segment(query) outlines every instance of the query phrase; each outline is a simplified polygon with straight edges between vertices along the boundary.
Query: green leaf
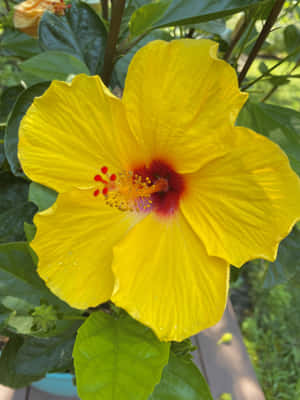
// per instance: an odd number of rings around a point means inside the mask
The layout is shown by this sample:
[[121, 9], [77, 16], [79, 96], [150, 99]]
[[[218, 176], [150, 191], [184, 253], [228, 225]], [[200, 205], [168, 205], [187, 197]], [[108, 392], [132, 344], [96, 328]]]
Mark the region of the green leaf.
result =
[[48, 372], [53, 372], [64, 371], [68, 369], [72, 366], [72, 352], [74, 344], [76, 332], [79, 326], [77, 321], [73, 326], [73, 327], [66, 331], [60, 336], [48, 338], [44, 338], [28, 337], [25, 339], [16, 356], [16, 371], [18, 374], [25, 375], [29, 374], [32, 375], [46, 374]]
[[[300, 39], [300, 30], [294, 25], [288, 25], [284, 30], [284, 43], [288, 53], [290, 53], [294, 51], [299, 45]], [[299, 54], [296, 54], [293, 58], [294, 60], [298, 60], [300, 56]]]
[[82, 73], [89, 74], [89, 70], [85, 64], [79, 59], [75, 57], [70, 54], [59, 51], [46, 51], [20, 64], [20, 68], [25, 72], [30, 73], [43, 79], [46, 81], [50, 81], [55, 79], [65, 81], [70, 75], [74, 75]]
[[30, 183], [29, 192], [29, 200], [31, 201], [38, 206], [39, 211], [43, 211], [52, 206], [52, 205], [55, 201], [57, 196], [57, 194], [54, 190], [47, 188], [47, 187], [35, 182]]
[[43, 303], [52, 304], [61, 312], [71, 314], [78, 313], [78, 311], [71, 308], [50, 292], [38, 275], [34, 264], [31, 257], [27, 243], [20, 242], [18, 243], [0, 244], [0, 303], [6, 308], [12, 311], [17, 311], [21, 316]]
[[213, 400], [213, 399], [208, 386], [204, 378], [197, 367], [190, 361], [177, 357], [171, 353], [167, 366], [164, 368], [161, 381], [155, 388], [153, 393], [149, 398], [149, 400]]
[[188, 27], [192, 28], [216, 35], [220, 37], [224, 40], [228, 41], [230, 40], [230, 36], [231, 30], [226, 27], [226, 20], [224, 19], [216, 19], [218, 20], [213, 20], [201, 23], [188, 25]]
[[6, 326], [6, 322], [9, 317], [11, 313], [11, 312], [4, 307], [0, 304], [0, 333]]
[[42, 211], [50, 207], [55, 202], [57, 195], [57, 194], [54, 190], [50, 189], [49, 188], [34, 182], [33, 181], [30, 185], [29, 192], [29, 200], [38, 206], [38, 211]]
[[266, 273], [264, 279], [263, 287], [268, 289], [273, 287], [276, 285], [287, 282], [289, 280], [293, 279], [296, 274], [300, 274], [300, 232], [298, 228], [294, 227], [293, 231], [289, 235], [289, 236], [282, 241], [279, 247], [278, 254], [276, 260], [272, 263], [268, 263], [268, 268]]
[[248, 101], [241, 111], [237, 121], [237, 125], [245, 126], [254, 130], [259, 133], [264, 135], [276, 143], [285, 151], [289, 158], [292, 167], [299, 176], [300, 174], [300, 113], [291, 109], [275, 105], [260, 103], [256, 103]]
[[30, 224], [25, 222], [24, 225], [24, 229], [27, 241], [30, 242], [32, 241], [34, 237], [36, 232], [36, 228], [34, 224]]
[[17, 99], [17, 98], [24, 89], [22, 86], [10, 86], [12, 87], [5, 88], [2, 92], [0, 100], [0, 106], [1, 104], [0, 113], [0, 123], [4, 123], [7, 119], [9, 114], [13, 107]]
[[41, 51], [39, 44], [37, 40], [17, 30], [10, 29], [6, 28], [1, 40], [0, 46], [1, 48], [0, 54], [4, 56], [14, 56], [19, 57], [25, 59], [31, 57], [40, 53]]
[[253, 6], [263, 3], [268, 1], [252, 0], [221, 0], [217, 1], [205, 0], [200, 1], [198, 0], [173, 0], [170, 6], [161, 19], [153, 25], [156, 28], [168, 26], [191, 24], [213, 20], [237, 13]]
[[[25, 222], [24, 225], [24, 229], [26, 238], [28, 243], [30, 243], [33, 239], [36, 233], [36, 228], [34, 224], [29, 224]], [[38, 263], [38, 258], [36, 254], [33, 249], [29, 246], [29, 251], [33, 261], [34, 265], [37, 265]]]
[[131, 37], [135, 37], [142, 34], [151, 28], [154, 24], [156, 22], [162, 17], [170, 5], [173, 0], [159, 0], [161, 1], [156, 1], [152, 3], [147, 4], [137, 9], [132, 15], [129, 24], [130, 29]]
[[27, 336], [13, 336], [3, 350], [0, 360], [0, 383], [14, 388], [18, 388], [29, 385], [32, 381], [41, 379], [47, 372], [63, 372], [73, 368], [72, 357], [72, 351], [75, 339], [76, 332], [79, 326], [79, 322], [73, 323], [66, 331], [59, 336], [48, 338], [39, 338]]
[[39, 25], [39, 39], [42, 48], [46, 50], [60, 51], [68, 53], [82, 60], [88, 67], [92, 74], [100, 73], [103, 63], [103, 58], [106, 44], [107, 32], [104, 24], [99, 17], [87, 4], [81, 3], [72, 3], [71, 9], [67, 10], [65, 16], [57, 16], [49, 12], [44, 13]]
[[1, 186], [0, 195], [0, 243], [5, 242], [20, 241], [25, 239], [24, 228], [24, 222], [31, 222], [36, 209], [35, 206], [27, 201], [29, 184], [22, 179], [14, 177], [13, 175], [7, 172], [0, 172], [0, 188]]
[[6, 322], [9, 328], [13, 328], [16, 333], [23, 334], [30, 334], [32, 329], [34, 320], [32, 316], [28, 315], [17, 315], [16, 311], [12, 312]]
[[266, 62], [261, 61], [259, 64], [258, 68], [261, 73], [265, 75], [269, 74], [268, 73], [269, 68], [267, 66], [265, 63]]
[[18, 145], [18, 132], [20, 123], [27, 110], [33, 101], [36, 96], [41, 96], [48, 87], [50, 83], [39, 83], [29, 88], [20, 94], [10, 115], [8, 119], [7, 124], [5, 136], [5, 153], [11, 169], [14, 174], [18, 176], [24, 176], [19, 162], [17, 153], [18, 151], [17, 147]]
[[0, 359], [0, 384], [14, 388], [20, 388], [28, 385], [33, 381], [41, 379], [44, 375], [39, 372], [35, 375], [28, 369], [26, 374], [20, 374], [16, 372], [18, 362], [17, 358], [18, 352], [24, 343], [24, 339], [20, 336], [16, 336], [11, 338], [6, 346], [2, 352]]
[[4, 142], [4, 127], [0, 127], [0, 169], [1, 169], [4, 163], [5, 159]]
[[159, 341], [150, 329], [127, 316], [121, 315], [118, 319], [102, 312], [94, 312], [79, 329], [73, 353], [79, 397], [83, 400], [92, 400], [96, 398], [108, 400], [127, 400], [131, 399], [140, 400], [146, 400], [151, 393], [155, 385], [160, 379], [163, 367], [167, 364], [169, 355], [169, 344]]
[[192, 352], [196, 350], [196, 348], [192, 343], [190, 339], [186, 339], [181, 342], [177, 342], [175, 341], [171, 343], [171, 351], [177, 356], [181, 358], [183, 358], [187, 360], [191, 360], [193, 357]]

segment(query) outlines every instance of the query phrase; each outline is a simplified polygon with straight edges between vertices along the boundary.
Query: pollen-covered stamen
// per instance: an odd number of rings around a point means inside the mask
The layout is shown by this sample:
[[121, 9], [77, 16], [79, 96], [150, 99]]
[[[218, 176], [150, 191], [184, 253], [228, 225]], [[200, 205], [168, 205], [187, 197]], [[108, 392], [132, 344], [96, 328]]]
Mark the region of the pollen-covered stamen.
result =
[[100, 186], [96, 186], [93, 193], [95, 197], [104, 198], [107, 205], [118, 209], [122, 211], [134, 211], [138, 212], [149, 211], [153, 212], [162, 217], [170, 217], [176, 213], [179, 208], [180, 201], [187, 188], [186, 182], [184, 176], [175, 171], [175, 169], [165, 161], [158, 159], [154, 159], [149, 166], [143, 165], [136, 167], [131, 171], [125, 171], [117, 174], [109, 172], [108, 167], [104, 166], [100, 168], [99, 173], [94, 176], [94, 181]]
[[114, 174], [108, 175], [108, 167], [101, 167], [101, 174], [95, 175], [94, 179], [95, 181], [103, 184], [102, 193], [104, 195], [106, 203], [110, 206], [123, 211], [141, 211], [149, 209], [152, 203], [151, 196], [157, 192], [167, 192], [169, 187], [168, 184], [168, 180], [164, 178], [158, 177], [152, 180], [148, 177], [143, 177], [130, 171], [123, 172], [118, 174]]
[[140, 176], [129, 171], [122, 173], [117, 176], [112, 176], [112, 182], [115, 182], [109, 186], [106, 198], [106, 203], [123, 211], [140, 211], [149, 209], [152, 203], [151, 196], [155, 192], [167, 190], [168, 186], [168, 182], [164, 179], [159, 179], [153, 184], [149, 178], [144, 179]]

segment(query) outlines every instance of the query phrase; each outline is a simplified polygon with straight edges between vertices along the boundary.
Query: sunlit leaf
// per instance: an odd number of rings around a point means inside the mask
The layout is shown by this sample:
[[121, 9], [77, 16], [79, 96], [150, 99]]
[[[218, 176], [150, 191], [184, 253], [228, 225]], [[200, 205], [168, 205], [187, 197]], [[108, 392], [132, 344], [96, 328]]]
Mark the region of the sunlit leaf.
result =
[[156, 385], [160, 380], [163, 367], [167, 364], [169, 355], [169, 344], [159, 341], [149, 329], [127, 316], [116, 317], [102, 312], [94, 312], [79, 329], [73, 353], [79, 397], [83, 400], [93, 400], [97, 398], [107, 400], [147, 400]]
[[20, 64], [20, 68], [25, 72], [30, 73], [46, 81], [57, 80], [65, 80], [71, 75], [75, 75], [81, 73], [89, 74], [89, 70], [84, 62], [68, 53], [63, 52], [59, 51], [46, 51]]
[[161, 19], [153, 25], [156, 27], [160, 27], [169, 26], [190, 24], [218, 19], [238, 12], [246, 9], [252, 6], [254, 6], [267, 1], [253, 0], [221, 0], [217, 1], [205, 0], [200, 1], [198, 0], [173, 0], [170, 6]]
[[149, 398], [149, 400], [213, 400], [213, 399], [208, 386], [204, 378], [197, 367], [192, 362], [176, 356], [171, 353], [167, 366], [164, 368], [161, 381], [155, 388], [153, 393]]
[[51, 189], [48, 188], [44, 186], [34, 182], [33, 181], [30, 185], [29, 194], [29, 200], [31, 201], [38, 206], [39, 211], [42, 211], [48, 208], [55, 202], [57, 195], [57, 193]]

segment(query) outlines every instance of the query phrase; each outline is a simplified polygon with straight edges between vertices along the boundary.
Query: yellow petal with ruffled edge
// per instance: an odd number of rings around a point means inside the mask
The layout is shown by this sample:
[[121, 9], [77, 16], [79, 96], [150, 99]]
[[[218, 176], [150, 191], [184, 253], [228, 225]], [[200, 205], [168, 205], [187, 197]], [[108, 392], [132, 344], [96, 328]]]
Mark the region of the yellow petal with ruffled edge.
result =
[[96, 306], [101, 303], [110, 299], [114, 282], [111, 266], [113, 254], [113, 247], [127, 232], [136, 221], [136, 215], [132, 213], [121, 212], [116, 209], [108, 207], [102, 199], [93, 197], [93, 192], [76, 190], [71, 192], [60, 194], [55, 204], [49, 209], [36, 215], [33, 221], [37, 227], [37, 233], [31, 245], [39, 258], [38, 267], [38, 272], [49, 288], [60, 298], [76, 308], [83, 309]]
[[136, 160], [140, 153], [134, 139], [129, 130], [121, 101], [113, 95], [104, 85], [99, 77], [91, 77], [84, 75], [77, 75], [70, 84], [58, 81], [53, 81], [49, 89], [40, 97], [35, 99], [26, 114], [21, 123], [19, 134], [19, 156], [24, 173], [31, 179], [61, 192], [67, 191], [73, 188], [91, 188], [94, 184], [94, 177], [103, 165], [110, 167], [113, 171], [128, 167], [129, 162]]
[[189, 195], [182, 198], [181, 209], [194, 230], [201, 239], [210, 255], [220, 257], [232, 264], [239, 267], [247, 261], [257, 258], [263, 258], [271, 261], [275, 260], [279, 243], [290, 231], [295, 222], [300, 219], [300, 181], [297, 175], [292, 171], [287, 157], [279, 147], [268, 139], [246, 128], [236, 127], [228, 134], [228, 153], [212, 161], [196, 172], [187, 176], [189, 191]]
[[184, 39], [171, 42], [157, 41], [152, 42], [137, 52], [129, 67], [123, 98], [130, 127], [137, 140], [142, 144], [146, 162], [156, 159], [161, 159], [168, 162], [180, 173], [193, 172], [217, 154], [223, 154], [222, 144], [216, 138], [219, 126], [226, 124], [233, 126], [239, 111], [247, 98], [247, 94], [240, 92], [235, 71], [228, 63], [218, 59], [216, 55], [218, 46], [215, 42], [208, 40], [199, 40]]
[[202, 243], [179, 212], [175, 217], [165, 220], [150, 214], [132, 229], [129, 233], [115, 248], [114, 252], [113, 271], [116, 277], [116, 283], [112, 299], [117, 305], [127, 310], [132, 317], [152, 328], [161, 340], [173, 340], [180, 341], [216, 323], [221, 317], [225, 307], [228, 288], [229, 266], [225, 261], [214, 257], [209, 257]]

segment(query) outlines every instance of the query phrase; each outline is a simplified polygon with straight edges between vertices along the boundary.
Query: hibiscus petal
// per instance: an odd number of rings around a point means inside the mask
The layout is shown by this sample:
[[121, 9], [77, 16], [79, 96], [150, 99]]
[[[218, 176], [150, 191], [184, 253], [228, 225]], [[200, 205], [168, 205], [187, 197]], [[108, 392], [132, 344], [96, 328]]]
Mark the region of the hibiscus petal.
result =
[[149, 162], [153, 159], [161, 159], [166, 161], [174, 167], [180, 173], [192, 172], [198, 169], [200, 165], [210, 159], [218, 151], [222, 153], [222, 148], [218, 148], [214, 142], [213, 138], [218, 132], [218, 126], [226, 124], [233, 125], [240, 109], [247, 98], [247, 94], [240, 92], [235, 71], [229, 64], [217, 58], [216, 54], [218, 45], [214, 41], [185, 39], [170, 42], [156, 41], [152, 42], [137, 52], [132, 61], [127, 76], [123, 99], [130, 127], [140, 143], [144, 146], [144, 152]]
[[248, 129], [240, 127], [233, 129], [228, 138], [228, 153], [210, 162], [193, 174], [187, 175], [189, 194], [182, 199], [181, 209], [193, 228], [205, 245], [209, 255], [219, 257], [238, 267], [251, 259], [262, 258], [273, 261], [276, 257], [279, 242], [289, 233], [293, 225], [300, 217], [300, 180], [290, 167], [288, 159], [279, 147], [268, 139]]
[[151, 214], [135, 226], [129, 233], [115, 248], [114, 252], [113, 271], [116, 277], [116, 282], [112, 299], [117, 305], [127, 310], [131, 316], [153, 329], [161, 340], [182, 340], [216, 323], [221, 317], [225, 307], [228, 286], [229, 268], [227, 263], [220, 259], [208, 256], [202, 243], [179, 212], [175, 218], [163, 219]]
[[74, 307], [81, 309], [96, 306], [110, 298], [114, 282], [111, 266], [113, 253], [112, 248], [126, 233], [134, 222], [135, 214], [129, 214], [107, 206], [102, 199], [93, 197], [93, 192], [76, 190], [71, 192], [60, 194], [55, 204], [49, 209], [36, 215], [34, 221], [37, 227], [37, 233], [31, 245], [39, 258], [38, 272], [49, 288], [59, 297]]
[[61, 192], [76, 188], [91, 188], [94, 184], [94, 177], [103, 165], [110, 167], [115, 170], [128, 167], [129, 159], [131, 162], [141, 153], [137, 150], [135, 141], [129, 130], [121, 101], [110, 93], [98, 76], [90, 77], [84, 75], [77, 75], [70, 84], [58, 81], [54, 81], [44, 95], [35, 99], [21, 123], [19, 135], [19, 157], [25, 174], [33, 180]]

